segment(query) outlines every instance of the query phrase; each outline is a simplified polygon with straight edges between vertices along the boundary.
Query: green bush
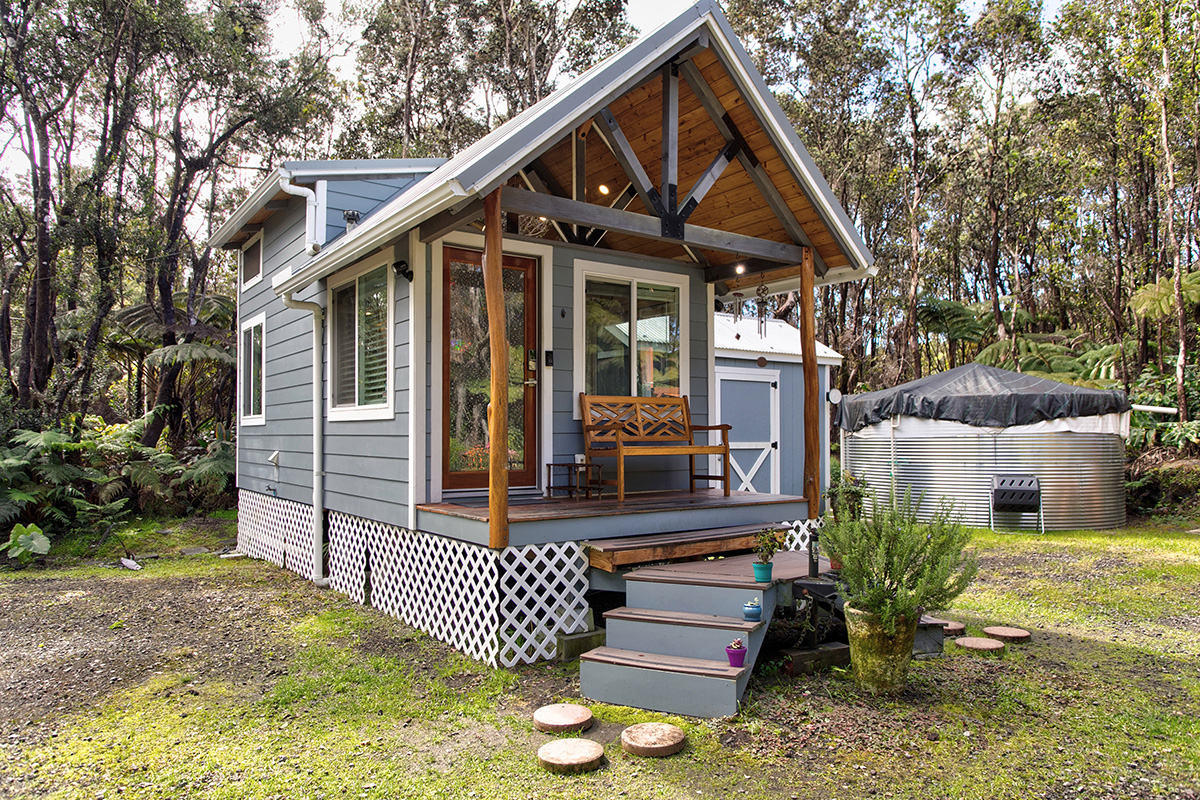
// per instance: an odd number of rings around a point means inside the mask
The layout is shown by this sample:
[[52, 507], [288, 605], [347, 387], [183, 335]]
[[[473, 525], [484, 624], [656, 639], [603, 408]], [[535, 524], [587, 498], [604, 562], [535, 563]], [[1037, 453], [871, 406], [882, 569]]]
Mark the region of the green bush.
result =
[[139, 444], [145, 419], [126, 424], [106, 425], [96, 417], [78, 420], [69, 429], [16, 430], [8, 448], [0, 448], [0, 526], [35, 525], [50, 538], [75, 530], [95, 530], [98, 524], [117, 522], [133, 513], [155, 516], [181, 513], [194, 508], [209, 510], [230, 505], [233, 499], [234, 449], [227, 433], [219, 426], [213, 430], [211, 441], [200, 441], [178, 456], [167, 450]]
[[839, 555], [842, 565], [839, 588], [848, 604], [859, 610], [878, 615], [889, 633], [894, 633], [898, 619], [918, 617], [925, 609], [943, 608], [962, 593], [975, 577], [977, 566], [975, 555], [965, 549], [971, 536], [965, 527], [950, 518], [950, 507], [941, 507], [930, 522], [919, 522], [916, 514], [919, 504], [906, 493], [903, 503], [895, 508], [885, 508], [876, 503], [869, 518], [830, 520], [820, 534], [823, 546]]

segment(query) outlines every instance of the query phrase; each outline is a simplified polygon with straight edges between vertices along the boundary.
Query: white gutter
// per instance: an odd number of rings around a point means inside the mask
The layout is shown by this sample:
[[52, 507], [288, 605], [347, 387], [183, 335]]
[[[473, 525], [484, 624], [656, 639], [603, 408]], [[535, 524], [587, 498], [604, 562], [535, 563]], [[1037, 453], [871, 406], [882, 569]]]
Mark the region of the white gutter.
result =
[[306, 212], [305, 253], [310, 257], [315, 256], [321, 251], [321, 245], [317, 238], [317, 226], [322, 208], [318, 201], [316, 192], [306, 187], [291, 184], [292, 173], [288, 170], [279, 168], [278, 189], [293, 196], [303, 197], [307, 200]]
[[312, 580], [317, 586], [328, 587], [329, 582], [324, 573], [324, 468], [322, 367], [323, 361], [322, 338], [323, 315], [324, 309], [317, 303], [294, 300], [289, 292], [282, 294], [281, 300], [286, 307], [311, 312], [313, 325], [312, 417], [313, 421], [312, 444], [312, 492], [313, 526], [312, 532], [313, 562]]
[[[281, 272], [272, 282], [273, 290], [279, 295], [296, 291], [328, 275], [392, 241], [397, 235], [435, 214], [454, 206], [468, 196], [456, 179], [437, 186], [401, 206], [392, 214], [371, 219], [357, 227], [327, 252], [312, 259], [295, 272]], [[422, 184], [418, 183], [408, 191], [419, 190]]]

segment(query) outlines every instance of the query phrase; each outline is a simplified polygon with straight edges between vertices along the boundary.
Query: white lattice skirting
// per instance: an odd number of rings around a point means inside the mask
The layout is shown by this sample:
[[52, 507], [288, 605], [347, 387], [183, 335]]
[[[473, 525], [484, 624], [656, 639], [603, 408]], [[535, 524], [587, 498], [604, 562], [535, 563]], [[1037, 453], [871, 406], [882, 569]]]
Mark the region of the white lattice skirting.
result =
[[330, 585], [360, 603], [367, 603], [490, 665], [512, 666], [557, 656], [557, 634], [578, 632], [586, 627], [587, 560], [579, 543], [570, 542], [495, 550], [421, 532], [415, 532], [339, 512], [329, 512]]
[[238, 549], [250, 557], [268, 561], [308, 578], [312, 578], [313, 562], [311, 538], [313, 519], [312, 506], [244, 490], [239, 492], [238, 509]]

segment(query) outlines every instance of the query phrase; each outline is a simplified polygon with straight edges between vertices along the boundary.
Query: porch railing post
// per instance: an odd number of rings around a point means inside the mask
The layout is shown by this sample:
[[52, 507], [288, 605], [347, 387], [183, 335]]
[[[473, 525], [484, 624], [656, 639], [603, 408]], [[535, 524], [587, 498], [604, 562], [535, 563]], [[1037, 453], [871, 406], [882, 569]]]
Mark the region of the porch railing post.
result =
[[809, 519], [819, 517], [820, 493], [818, 478], [820, 467], [820, 426], [818, 369], [816, 359], [815, 326], [815, 281], [813, 251], [812, 247], [804, 247], [801, 267], [799, 301], [799, 326], [801, 338], [804, 393], [803, 415], [804, 445], [803, 485], [807, 502]]
[[489, 546], [497, 550], [508, 546], [508, 408], [509, 354], [503, 281], [503, 253], [501, 217], [501, 189], [497, 187], [484, 198], [485, 237], [482, 262], [490, 349], [490, 402], [488, 407], [489, 457]]

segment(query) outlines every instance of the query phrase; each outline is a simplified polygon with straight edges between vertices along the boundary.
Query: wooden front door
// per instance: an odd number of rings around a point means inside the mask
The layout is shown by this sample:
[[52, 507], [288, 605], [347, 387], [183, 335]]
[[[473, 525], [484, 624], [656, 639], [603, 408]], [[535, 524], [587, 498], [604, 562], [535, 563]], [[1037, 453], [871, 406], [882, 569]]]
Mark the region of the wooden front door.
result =
[[[443, 362], [444, 366], [443, 457], [443, 487], [449, 489], [488, 487], [489, 443], [487, 413], [490, 397], [490, 353], [481, 252], [448, 246], [444, 250]], [[509, 344], [509, 413], [507, 445], [510, 487], [536, 486], [536, 436], [538, 371], [536, 261], [530, 258], [504, 255], [503, 276], [506, 322]]]

